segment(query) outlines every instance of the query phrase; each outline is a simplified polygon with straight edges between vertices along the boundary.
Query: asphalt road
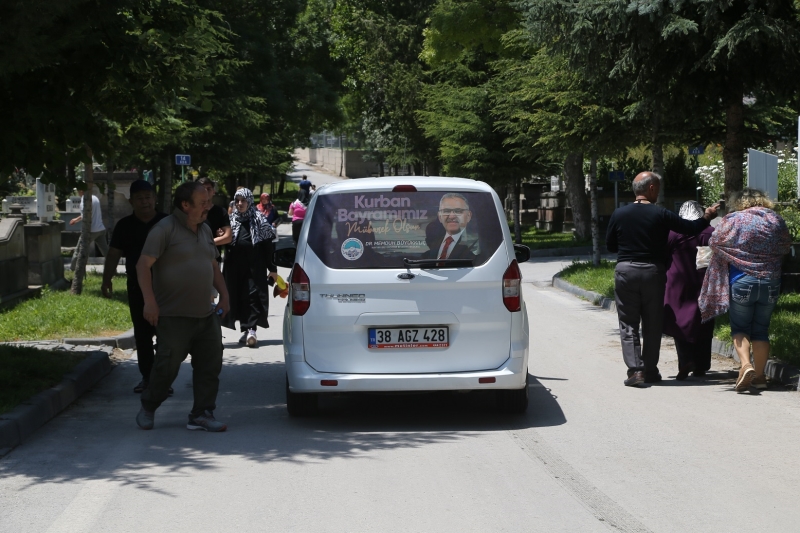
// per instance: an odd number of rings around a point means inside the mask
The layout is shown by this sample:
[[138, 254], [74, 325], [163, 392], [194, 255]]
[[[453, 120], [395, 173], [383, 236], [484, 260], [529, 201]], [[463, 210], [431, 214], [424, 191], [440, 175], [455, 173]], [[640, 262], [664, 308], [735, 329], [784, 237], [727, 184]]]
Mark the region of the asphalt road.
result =
[[[190, 364], [186, 362], [175, 384], [175, 394], [157, 411], [154, 431], [140, 431], [133, 420], [140, 404], [131, 390], [138, 378], [135, 359], [123, 362], [93, 390], [0, 461], [0, 532], [283, 531], [313, 532], [378, 531], [651, 532], [797, 531], [800, 518], [797, 496], [800, 492], [800, 393], [774, 389], [758, 394], [735, 395], [730, 361], [717, 359], [709, 379], [678, 382], [672, 379], [645, 389], [626, 389], [614, 315], [546, 285], [554, 273], [572, 260], [538, 260], [522, 265], [525, 295], [531, 323], [531, 406], [523, 417], [495, 414], [491, 397], [476, 394], [342, 397], [324, 400], [320, 417], [298, 420], [286, 416], [280, 327], [283, 301], [273, 300], [270, 330], [260, 330], [257, 349], [237, 345], [238, 332], [225, 330], [225, 361], [216, 416], [230, 427], [223, 435], [186, 431], [185, 423], [192, 399]], [[666, 378], [677, 373], [674, 349], [664, 346], [661, 369]]]

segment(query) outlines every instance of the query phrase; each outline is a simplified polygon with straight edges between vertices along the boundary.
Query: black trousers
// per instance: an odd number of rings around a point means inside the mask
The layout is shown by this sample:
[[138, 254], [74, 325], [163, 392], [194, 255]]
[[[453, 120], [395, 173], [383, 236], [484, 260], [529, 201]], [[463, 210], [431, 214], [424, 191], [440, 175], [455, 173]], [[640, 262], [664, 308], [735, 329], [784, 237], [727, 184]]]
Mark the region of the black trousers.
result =
[[[255, 261], [252, 251], [245, 253], [239, 250], [231, 249], [228, 253], [225, 264], [225, 279], [231, 302], [233, 316], [240, 321], [240, 329], [243, 333], [250, 329], [256, 329], [257, 325], [268, 328], [267, 315], [269, 308], [269, 291], [267, 285], [260, 287], [254, 276], [261, 274], [254, 271], [253, 265]], [[262, 281], [266, 285], [266, 278]]]
[[674, 340], [679, 361], [679, 368], [688, 370], [704, 372], [709, 371], [711, 364], [711, 352], [713, 336], [713, 328], [711, 327], [709, 335], [704, 335], [704, 338], [693, 342], [682, 340], [675, 338]]
[[292, 237], [294, 242], [295, 248], [298, 242], [303, 223], [303, 220], [297, 220], [292, 222]]
[[[643, 370], [648, 375], [655, 375], [658, 371], [658, 366], [663, 324], [663, 310], [666, 279], [666, 271], [664, 265], [626, 261], [618, 263], [615, 269], [615, 297], [619, 323], [620, 337], [624, 361], [631, 371]], [[642, 331], [640, 340], [640, 322]]]
[[220, 320], [215, 313], [203, 318], [160, 316], [157, 327], [159, 342], [155, 364], [150, 375], [150, 386], [142, 392], [141, 403], [147, 411], [155, 411], [168, 396], [168, 390], [178, 375], [182, 363], [190, 353], [193, 372], [193, 388], [194, 402], [190, 416], [195, 417], [201, 415], [206, 411], [214, 412], [219, 386], [219, 375], [222, 368], [223, 351]]
[[133, 327], [137, 353], [138, 367], [143, 380], [149, 380], [153, 365], [155, 352], [153, 338], [156, 334], [156, 330], [143, 316], [144, 301], [141, 290], [138, 283], [128, 283], [128, 292], [129, 308]]

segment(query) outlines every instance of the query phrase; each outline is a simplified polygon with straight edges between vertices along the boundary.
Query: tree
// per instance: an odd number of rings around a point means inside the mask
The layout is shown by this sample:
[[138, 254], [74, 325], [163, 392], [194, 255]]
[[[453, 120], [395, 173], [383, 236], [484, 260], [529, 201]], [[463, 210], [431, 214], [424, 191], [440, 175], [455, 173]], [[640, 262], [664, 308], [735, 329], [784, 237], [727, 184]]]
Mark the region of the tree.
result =
[[[649, 125], [655, 171], [663, 165], [659, 147], [670, 140], [717, 141], [725, 145], [726, 193], [743, 187], [743, 159], [745, 144], [748, 140], [766, 137], [780, 131], [786, 98], [796, 93], [794, 84], [799, 72], [800, 22], [797, 3], [791, 0], [714, 0], [609, 2], [542, 0], [525, 4], [527, 30], [532, 38], [551, 43], [554, 49], [568, 59], [569, 66], [594, 83], [612, 83], [624, 89], [632, 103], [628, 109], [629, 117]], [[749, 105], [757, 102], [770, 105]]]
[[[35, 174], [42, 172], [48, 181], [64, 181], [69, 175], [63, 169], [80, 161], [90, 170], [95, 157], [102, 160], [119, 152], [127, 132], [142, 123], [169, 121], [187, 107], [209, 108], [211, 86], [234, 65], [228, 58], [230, 46], [218, 15], [187, 0], [118, 0], [103, 2], [96, 0], [71, 0], [54, 7], [40, 1], [5, 3], [3, 9], [4, 20], [19, 34], [0, 59], [0, 109], [14, 127], [4, 129], [0, 136], [5, 149], [0, 156], [0, 172], [20, 166]], [[72, 291], [80, 294], [85, 264], [85, 254], [80, 254]], [[91, 186], [92, 171], [87, 170], [87, 186]]]
[[430, 81], [424, 91], [425, 108], [417, 113], [425, 134], [439, 146], [439, 154], [446, 174], [464, 176], [489, 182], [496, 185], [511, 185], [515, 241], [521, 244], [521, 227], [519, 215], [519, 200], [522, 179], [533, 174], [550, 173], [552, 169], [550, 162], [539, 152], [515, 153], [507, 135], [499, 128], [493, 110], [492, 89], [497, 72], [492, 66], [505, 52], [501, 40], [502, 35], [519, 24], [518, 15], [509, 2], [492, 0], [440, 0], [434, 7], [425, 32], [425, 41], [422, 57], [431, 66]]
[[506, 46], [517, 50], [517, 57], [501, 60], [495, 66], [498, 72], [493, 92], [495, 103], [493, 112], [497, 119], [498, 127], [507, 135], [514, 152], [521, 157], [534, 157], [543, 153], [563, 161], [567, 197], [572, 208], [576, 237], [586, 239], [593, 233], [589, 201], [586, 196], [583, 166], [584, 153], [590, 154], [592, 158], [616, 152], [629, 144], [631, 137], [621, 113], [625, 103], [621, 95], [594, 87], [578, 74], [569, 68], [567, 59], [544, 48], [536, 48], [530, 45], [522, 32], [513, 32], [506, 37]]

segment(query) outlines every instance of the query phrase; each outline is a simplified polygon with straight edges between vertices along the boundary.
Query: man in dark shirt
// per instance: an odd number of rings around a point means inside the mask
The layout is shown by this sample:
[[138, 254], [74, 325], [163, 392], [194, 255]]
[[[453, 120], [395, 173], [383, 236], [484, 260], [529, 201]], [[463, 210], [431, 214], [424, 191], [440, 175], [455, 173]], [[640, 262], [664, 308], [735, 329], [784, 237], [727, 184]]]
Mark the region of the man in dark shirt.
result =
[[127, 283], [129, 307], [134, 330], [139, 369], [142, 379], [134, 388], [134, 393], [140, 393], [147, 387], [154, 358], [153, 338], [156, 330], [143, 317], [144, 300], [137, 278], [136, 266], [149, 231], [155, 224], [166, 216], [155, 209], [156, 196], [152, 186], [145, 179], [132, 182], [130, 189], [130, 201], [134, 213], [121, 219], [114, 228], [105, 262], [101, 289], [103, 296], [110, 298], [113, 290], [112, 282], [120, 257], [124, 256], [126, 261]]
[[[662, 334], [663, 304], [665, 290], [667, 241], [670, 230], [687, 235], [694, 235], [706, 228], [717, 213], [717, 205], [707, 208], [703, 218], [692, 221], [684, 220], [674, 213], [656, 205], [660, 187], [660, 176], [651, 172], [642, 172], [633, 180], [633, 190], [636, 198], [634, 203], [615, 210], [610, 219], [606, 237], [606, 244], [609, 251], [619, 253], [615, 273], [615, 298], [620, 327], [620, 336], [624, 361], [628, 367], [628, 378], [623, 382], [627, 386], [639, 387], [646, 383], [654, 383], [662, 380], [658, 368], [659, 355]], [[640, 321], [642, 325], [642, 343], [639, 334]]]
[[[213, 203], [205, 222], [211, 229], [215, 244], [219, 253], [218, 261], [222, 261], [222, 246], [231, 242], [232, 234], [229, 216], [226, 209]], [[197, 181], [205, 187], [210, 199], [213, 199], [215, 192], [215, 182], [207, 177], [200, 177]]]

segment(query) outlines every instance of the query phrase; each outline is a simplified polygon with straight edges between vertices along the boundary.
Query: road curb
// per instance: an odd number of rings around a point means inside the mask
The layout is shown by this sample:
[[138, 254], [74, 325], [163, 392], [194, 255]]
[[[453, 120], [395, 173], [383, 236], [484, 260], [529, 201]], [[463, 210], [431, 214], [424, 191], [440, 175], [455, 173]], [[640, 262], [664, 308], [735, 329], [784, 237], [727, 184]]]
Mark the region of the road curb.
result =
[[133, 327], [126, 332], [116, 336], [108, 337], [84, 338], [65, 338], [60, 341], [64, 344], [78, 346], [107, 346], [124, 350], [135, 349], [135, 340]]
[[615, 300], [606, 297], [598, 293], [583, 289], [563, 280], [560, 276], [561, 273], [558, 273], [553, 276], [552, 282], [553, 286], [589, 301], [594, 304], [606, 310], [616, 312], [616, 305]]
[[[598, 293], [580, 288], [560, 278], [560, 272], [553, 276], [553, 286], [589, 301], [593, 304], [606, 310], [616, 312], [616, 305], [614, 300], [603, 296]], [[770, 380], [778, 382], [784, 385], [792, 385], [799, 388], [800, 369], [792, 365], [773, 359], [769, 359], [765, 368], [765, 374]], [[732, 343], [714, 338], [712, 342], [712, 353], [733, 359], [738, 362], [740, 361]]]
[[[109, 353], [101, 350], [88, 350], [88, 355], [71, 372], [65, 375], [60, 383], [28, 399], [10, 411], [0, 415], [0, 456], [4, 455], [27, 439], [37, 430], [57, 415], [110, 372], [111, 368]], [[36, 343], [8, 343], [37, 347]], [[62, 346], [61, 350], [75, 351], [73, 345], [67, 348]], [[49, 347], [59, 349], [58, 345], [50, 343]]]

